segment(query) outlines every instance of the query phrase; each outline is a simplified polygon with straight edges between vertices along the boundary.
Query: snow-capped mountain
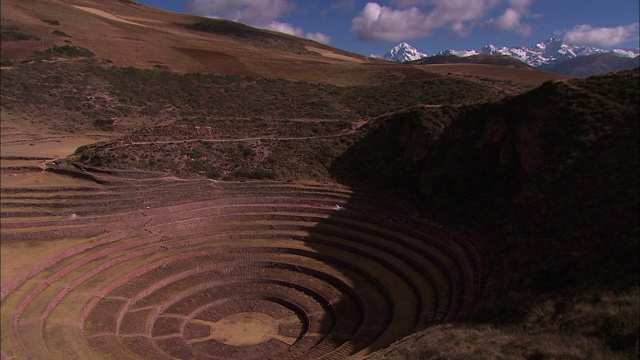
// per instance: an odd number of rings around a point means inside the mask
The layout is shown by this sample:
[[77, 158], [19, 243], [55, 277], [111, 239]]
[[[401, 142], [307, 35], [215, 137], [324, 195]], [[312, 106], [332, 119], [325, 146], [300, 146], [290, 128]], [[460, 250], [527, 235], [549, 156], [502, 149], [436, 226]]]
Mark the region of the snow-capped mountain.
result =
[[463, 50], [458, 50], [448, 49], [440, 52], [436, 55], [455, 55], [460, 57], [464, 57], [481, 54], [502, 55], [507, 55], [515, 58], [535, 67], [560, 63], [577, 57], [602, 53], [611, 53], [618, 56], [634, 58], [640, 54], [640, 49], [616, 49], [611, 51], [584, 46], [571, 45], [558, 38], [551, 38], [529, 48], [521, 47], [497, 47], [493, 45], [487, 45], [478, 50], [471, 49]]
[[583, 56], [609, 52], [606, 50], [583, 46], [570, 45], [557, 38], [551, 38], [546, 41], [535, 45], [529, 48], [521, 47], [516, 47], [508, 48], [506, 47], [498, 48], [492, 45], [488, 45], [479, 50], [481, 54], [504, 55], [511, 56], [528, 64], [534, 67], [559, 63], [579, 56]]
[[418, 50], [407, 43], [403, 42], [393, 48], [388, 52], [382, 56], [383, 59], [392, 61], [403, 62], [417, 60], [429, 56], [425, 53], [419, 52]]

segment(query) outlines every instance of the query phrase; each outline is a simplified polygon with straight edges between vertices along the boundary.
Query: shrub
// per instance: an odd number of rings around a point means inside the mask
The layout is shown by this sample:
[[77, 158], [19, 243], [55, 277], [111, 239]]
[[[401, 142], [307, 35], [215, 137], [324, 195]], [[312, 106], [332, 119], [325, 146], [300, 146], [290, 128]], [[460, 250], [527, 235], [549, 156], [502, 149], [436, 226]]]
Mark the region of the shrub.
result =
[[10, 26], [2, 29], [1, 31], [0, 40], [3, 41], [18, 41], [35, 40], [39, 40], [39, 37], [31, 34], [20, 32], [18, 28], [14, 26]]
[[72, 36], [62, 31], [55, 29], [57, 30], [53, 30], [52, 33], [53, 34], [57, 36], [69, 37], [73, 37]]
[[31, 55], [31, 59], [36, 60], [52, 60], [56, 58], [66, 58], [70, 59], [73, 58], [92, 57], [96, 55], [88, 49], [83, 47], [71, 45], [66, 45], [58, 46], [54, 44], [52, 47], [43, 51], [36, 51]]
[[43, 19], [42, 21], [50, 25], [57, 26], [61, 25], [59, 24], [61, 23], [57, 20], [49, 19]]
[[115, 123], [113, 119], [101, 118], [99, 118], [94, 120], [94, 125], [97, 129], [107, 131], [113, 131], [115, 128]]
[[222, 177], [222, 175], [218, 169], [212, 168], [206, 172], [206, 177], [210, 179], [218, 179]]

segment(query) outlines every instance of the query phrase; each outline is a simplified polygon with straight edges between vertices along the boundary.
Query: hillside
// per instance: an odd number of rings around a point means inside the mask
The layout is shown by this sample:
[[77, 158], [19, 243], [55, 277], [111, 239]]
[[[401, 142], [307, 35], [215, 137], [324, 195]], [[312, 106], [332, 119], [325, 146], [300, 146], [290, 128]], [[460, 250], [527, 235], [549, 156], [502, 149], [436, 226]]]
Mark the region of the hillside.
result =
[[[637, 340], [637, 308], [638, 258], [639, 151], [638, 74], [637, 69], [588, 79], [548, 83], [530, 92], [495, 103], [455, 107], [421, 108], [378, 119], [362, 132], [361, 138], [332, 164], [333, 173], [344, 183], [359, 187], [371, 186], [421, 196], [424, 212], [448, 224], [491, 229], [492, 237], [480, 246], [487, 259], [487, 292], [476, 314], [476, 320], [460, 328], [450, 327], [428, 330], [389, 351], [397, 357], [375, 356], [371, 358], [402, 358], [438, 354], [447, 349], [449, 358], [466, 355], [468, 350], [457, 348], [451, 340], [436, 342], [427, 339], [449, 335], [461, 343], [475, 339], [471, 348], [490, 358], [524, 341], [536, 342], [543, 333], [553, 345], [549, 348], [533, 347], [520, 354], [525, 357], [534, 353], [549, 357], [572, 353], [571, 346], [579, 347], [580, 337], [601, 337], [607, 325], [597, 307], [602, 305], [617, 316], [615, 327], [619, 333], [605, 342], [612, 349], [632, 352]], [[579, 358], [610, 358], [599, 348], [576, 353]], [[506, 326], [495, 330], [477, 328], [486, 323]], [[563, 341], [550, 340], [552, 334]], [[497, 338], [500, 345], [489, 346]]]
[[337, 49], [306, 39], [254, 28], [227, 20], [217, 20], [166, 11], [129, 1], [88, 1], [78, 0], [64, 1], [40, 0], [28, 3], [12, 0], [2, 0], [2, 61], [5, 66], [26, 58], [34, 51], [47, 49], [53, 45], [73, 45], [90, 49], [102, 61], [117, 66], [132, 66], [138, 68], [156, 68], [182, 72], [194, 72], [275, 77], [284, 77], [297, 80], [316, 81], [328, 78], [339, 83], [367, 82], [376, 80], [364, 69], [362, 74], [352, 71], [370, 60], [362, 56]]
[[[96, 60], [106, 65], [187, 72], [264, 77], [340, 85], [363, 85], [378, 84], [386, 79], [420, 79], [432, 77], [433, 73], [427, 68], [393, 63], [348, 52], [307, 39], [251, 27], [222, 19], [211, 19], [166, 11], [129, 1], [69, 0], [65, 1], [41, 0], [26, 3], [18, 0], [3, 0], [2, 43], [1, 63], [4, 67], [29, 59], [35, 51], [44, 51], [54, 46], [74, 46], [89, 49], [95, 56]], [[546, 80], [559, 77], [545, 75]]]
[[[331, 154], [339, 153], [355, 128], [371, 118], [423, 103], [435, 104], [442, 103], [460, 104], [496, 100], [510, 93], [522, 91], [524, 87], [501, 81], [484, 81], [453, 76], [433, 76], [431, 80], [390, 82], [373, 86], [342, 86], [250, 77], [175, 73], [166, 71], [98, 66], [90, 61], [78, 62], [21, 64], [3, 72], [2, 93], [3, 110], [7, 118], [29, 115], [31, 125], [57, 133], [73, 134], [98, 133], [118, 139], [109, 143], [86, 147], [75, 156], [90, 165], [128, 169], [166, 171], [179, 176], [208, 176], [212, 178], [236, 178], [238, 174], [260, 171], [275, 179], [307, 178], [315, 176], [328, 177], [326, 169]], [[325, 157], [324, 164], [317, 169], [318, 163], [301, 162], [298, 157]], [[230, 146], [226, 141], [240, 138], [250, 139], [249, 143]], [[277, 141], [289, 137], [289, 142]]]

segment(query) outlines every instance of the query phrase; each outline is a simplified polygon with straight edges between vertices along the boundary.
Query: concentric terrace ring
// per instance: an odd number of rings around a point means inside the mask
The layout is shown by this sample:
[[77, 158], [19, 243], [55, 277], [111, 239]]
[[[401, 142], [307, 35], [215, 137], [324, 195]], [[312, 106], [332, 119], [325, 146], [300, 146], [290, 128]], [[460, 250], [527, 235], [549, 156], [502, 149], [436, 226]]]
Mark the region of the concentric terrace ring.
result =
[[3, 356], [16, 358], [221, 359], [339, 359], [367, 354], [429, 325], [464, 317], [472, 310], [479, 291], [479, 256], [465, 236], [431, 224], [393, 215], [375, 207], [373, 198], [334, 184], [245, 183], [140, 179], [126, 183], [83, 188], [60, 188], [38, 191], [3, 189], [2, 239], [6, 242], [75, 240], [74, 245], [21, 273], [2, 286]]

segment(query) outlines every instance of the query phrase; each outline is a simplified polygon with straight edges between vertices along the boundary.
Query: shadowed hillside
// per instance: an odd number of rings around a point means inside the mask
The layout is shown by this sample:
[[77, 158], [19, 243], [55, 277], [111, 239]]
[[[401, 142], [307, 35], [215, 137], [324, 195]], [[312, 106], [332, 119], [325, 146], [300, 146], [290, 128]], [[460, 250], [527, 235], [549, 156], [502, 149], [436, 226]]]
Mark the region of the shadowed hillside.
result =
[[[637, 297], [638, 272], [639, 187], [638, 160], [639, 150], [638, 69], [603, 76], [565, 82], [550, 82], [527, 93], [495, 103], [456, 107], [422, 108], [378, 119], [363, 130], [361, 138], [333, 163], [332, 170], [339, 180], [354, 186], [413, 193], [420, 196], [424, 212], [438, 216], [446, 223], [484, 228], [497, 236], [480, 245], [489, 275], [485, 296], [475, 317], [481, 323], [526, 325], [561, 336], [564, 325], [585, 336], [600, 336], [602, 322], [592, 313], [580, 313], [583, 303], [599, 304], [602, 294], [613, 292], [623, 303], [629, 293]], [[633, 315], [626, 307], [618, 320], [621, 333], [605, 339], [611, 349], [633, 352], [637, 337], [637, 322], [628, 322]], [[555, 303], [556, 311], [532, 323], [534, 314]], [[590, 321], [600, 324], [594, 330], [577, 324]], [[479, 336], [506, 336], [518, 331], [510, 328], [506, 333]], [[571, 319], [569, 324], [555, 318], [561, 315]]]

